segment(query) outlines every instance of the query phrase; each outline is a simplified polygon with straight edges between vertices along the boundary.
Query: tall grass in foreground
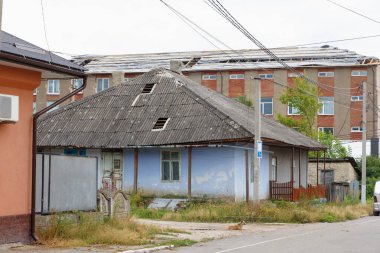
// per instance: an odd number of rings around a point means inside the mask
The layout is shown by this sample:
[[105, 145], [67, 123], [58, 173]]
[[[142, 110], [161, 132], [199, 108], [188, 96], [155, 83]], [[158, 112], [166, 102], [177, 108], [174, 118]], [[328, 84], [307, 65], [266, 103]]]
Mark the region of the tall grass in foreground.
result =
[[135, 245], [150, 244], [155, 237], [154, 235], [165, 232], [161, 229], [153, 226], [138, 224], [132, 221], [128, 218], [104, 218], [94, 217], [94, 215], [84, 214], [79, 214], [79, 218], [78, 221], [68, 218], [62, 215], [56, 215], [52, 217], [50, 224], [47, 228], [39, 229], [37, 233], [41, 243], [53, 247], [71, 247], [103, 244], [108, 245]]
[[160, 210], [152, 210], [144, 208], [133, 208], [133, 214], [140, 218], [148, 218], [172, 221], [214, 222], [237, 222], [243, 220], [250, 222], [271, 222], [294, 223], [332, 222], [336, 222], [355, 219], [368, 215], [373, 211], [370, 204], [363, 206], [357, 203], [344, 203], [338, 204], [334, 203], [320, 204], [307, 201], [296, 203], [281, 201], [267, 201], [258, 205], [252, 206], [248, 206], [244, 203], [225, 202], [223, 203], [192, 203], [185, 209], [175, 212]]

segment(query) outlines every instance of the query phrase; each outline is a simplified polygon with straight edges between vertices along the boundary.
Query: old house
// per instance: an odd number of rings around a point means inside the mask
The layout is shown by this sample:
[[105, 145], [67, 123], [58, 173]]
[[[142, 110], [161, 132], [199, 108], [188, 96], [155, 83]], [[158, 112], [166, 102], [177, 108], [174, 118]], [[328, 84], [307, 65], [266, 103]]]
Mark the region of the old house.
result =
[[[121, 189], [129, 191], [142, 191], [159, 195], [170, 194], [196, 196], [221, 196], [242, 200], [252, 196], [254, 183], [253, 176], [254, 110], [195, 82], [182, 75], [159, 67], [133, 79], [72, 103], [46, 115], [38, 122], [38, 145], [41, 151], [56, 154], [71, 154], [95, 156], [99, 158], [98, 189]], [[312, 150], [323, 150], [324, 146], [294, 130], [286, 127], [270, 118], [262, 116], [263, 157], [261, 161], [260, 184], [260, 199], [269, 199], [270, 181], [289, 183], [295, 188], [307, 187], [308, 169], [307, 151]]]
[[32, 218], [33, 214], [32, 199], [32, 160], [33, 112], [32, 108], [33, 102], [33, 91], [41, 84], [41, 80], [48, 78], [64, 79], [76, 76], [83, 76], [84, 69], [75, 64], [10, 34], [0, 30], [0, 197], [0, 244], [14, 242], [25, 242], [30, 240], [32, 232]]

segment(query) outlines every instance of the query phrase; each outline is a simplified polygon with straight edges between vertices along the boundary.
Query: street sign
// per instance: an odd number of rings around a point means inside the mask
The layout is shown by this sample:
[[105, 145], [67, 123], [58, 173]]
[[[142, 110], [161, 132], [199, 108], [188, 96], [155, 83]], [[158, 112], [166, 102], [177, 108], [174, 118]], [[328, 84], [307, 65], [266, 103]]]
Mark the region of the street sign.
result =
[[257, 158], [262, 158], [262, 141], [257, 141]]

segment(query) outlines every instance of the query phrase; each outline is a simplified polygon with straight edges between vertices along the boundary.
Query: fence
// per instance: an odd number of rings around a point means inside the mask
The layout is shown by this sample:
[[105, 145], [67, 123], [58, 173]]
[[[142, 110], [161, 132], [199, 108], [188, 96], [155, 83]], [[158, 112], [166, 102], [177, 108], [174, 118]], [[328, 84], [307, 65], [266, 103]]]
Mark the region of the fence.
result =
[[291, 182], [279, 183], [274, 181], [270, 181], [270, 199], [277, 200], [282, 200], [293, 201], [293, 182]]
[[359, 198], [359, 182], [357, 181], [353, 181], [349, 182], [342, 182], [338, 183], [336, 182], [329, 184], [326, 185], [327, 191], [326, 197], [328, 201], [335, 202], [341, 202], [345, 200], [347, 198]]
[[309, 199], [320, 198], [325, 198], [326, 196], [326, 187], [322, 185], [317, 185], [319, 186], [308, 186], [307, 188], [301, 187], [297, 189], [293, 189], [293, 201], [298, 201], [303, 198]]
[[97, 157], [83, 157], [63, 155], [37, 154], [36, 197], [36, 213], [46, 214], [54, 211], [96, 210], [97, 204]]

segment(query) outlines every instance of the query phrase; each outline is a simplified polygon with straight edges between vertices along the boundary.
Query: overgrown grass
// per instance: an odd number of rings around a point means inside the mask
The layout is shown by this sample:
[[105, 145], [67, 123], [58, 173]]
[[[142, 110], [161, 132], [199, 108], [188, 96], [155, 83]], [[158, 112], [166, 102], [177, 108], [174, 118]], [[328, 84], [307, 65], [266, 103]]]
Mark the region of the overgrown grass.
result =
[[365, 215], [369, 215], [372, 211], [371, 203], [365, 206], [360, 205], [357, 201], [349, 200], [342, 203], [332, 203], [322, 204], [311, 201], [303, 201], [296, 203], [281, 201], [267, 201], [255, 206], [248, 206], [244, 203], [222, 202], [191, 203], [187, 208], [177, 212], [173, 212], [168, 210], [153, 210], [142, 207], [133, 207], [133, 214], [139, 218], [158, 219], [172, 221], [214, 222], [238, 222], [242, 220], [249, 222], [270, 222], [293, 223], [333, 222], [345, 221], [355, 219]]
[[130, 218], [110, 218], [106, 217], [102, 219], [89, 214], [79, 214], [79, 219], [74, 221], [74, 220], [62, 215], [56, 215], [52, 217], [50, 224], [47, 228], [38, 230], [37, 232], [41, 243], [51, 247], [70, 247], [96, 245], [125, 245], [123, 246], [150, 244], [156, 243], [154, 240], [157, 234], [165, 233], [168, 231], [152, 226], [139, 224], [130, 220]]

